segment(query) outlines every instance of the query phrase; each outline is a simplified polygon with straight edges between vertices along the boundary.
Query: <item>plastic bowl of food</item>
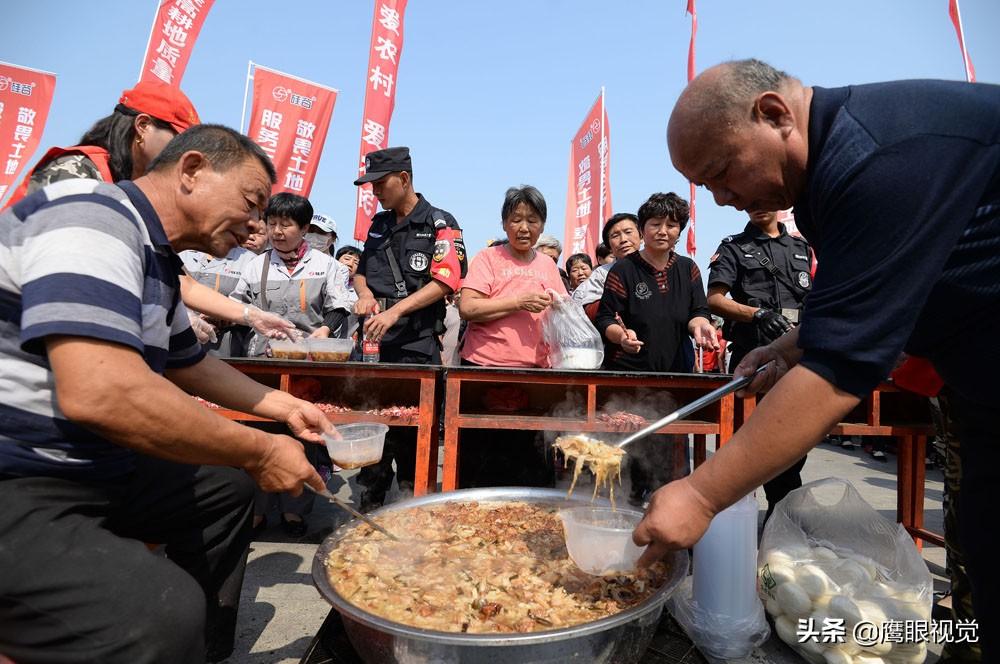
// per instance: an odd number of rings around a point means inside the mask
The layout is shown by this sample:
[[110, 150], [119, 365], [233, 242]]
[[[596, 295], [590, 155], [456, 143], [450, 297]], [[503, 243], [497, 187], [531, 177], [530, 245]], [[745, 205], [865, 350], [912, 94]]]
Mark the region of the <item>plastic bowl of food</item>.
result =
[[594, 575], [602, 575], [613, 572], [625, 572], [633, 570], [644, 549], [635, 545], [632, 540], [632, 532], [644, 516], [641, 512], [592, 506], [579, 506], [560, 510], [559, 515], [563, 524], [567, 549], [572, 560], [582, 571]]
[[345, 469], [357, 468], [377, 463], [382, 458], [385, 436], [389, 429], [387, 425], [379, 423], [356, 423], [337, 426], [337, 430], [341, 437], [337, 439], [327, 433], [322, 435], [332, 461], [338, 466]]
[[280, 359], [303, 360], [307, 359], [309, 348], [305, 341], [279, 340], [270, 340], [269, 345], [273, 359]]
[[355, 343], [352, 339], [324, 339], [312, 338], [306, 340], [311, 359], [315, 361], [326, 362], [343, 362], [348, 360]]

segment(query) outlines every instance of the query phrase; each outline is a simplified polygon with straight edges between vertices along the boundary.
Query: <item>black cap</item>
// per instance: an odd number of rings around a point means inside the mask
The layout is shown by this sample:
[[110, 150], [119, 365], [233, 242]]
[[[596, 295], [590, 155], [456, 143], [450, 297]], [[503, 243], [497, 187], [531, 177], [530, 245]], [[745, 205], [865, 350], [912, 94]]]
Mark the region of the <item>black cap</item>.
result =
[[354, 182], [355, 186], [375, 181], [391, 173], [403, 171], [412, 172], [412, 164], [408, 147], [393, 147], [371, 152], [366, 155], [365, 162], [366, 173]]

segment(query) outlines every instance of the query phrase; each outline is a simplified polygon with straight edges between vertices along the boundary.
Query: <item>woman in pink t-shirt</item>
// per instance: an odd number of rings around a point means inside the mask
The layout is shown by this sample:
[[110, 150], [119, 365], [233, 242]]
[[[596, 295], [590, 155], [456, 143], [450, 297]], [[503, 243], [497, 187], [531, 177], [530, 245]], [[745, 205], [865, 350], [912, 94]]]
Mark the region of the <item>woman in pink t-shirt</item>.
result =
[[546, 204], [540, 192], [530, 185], [507, 190], [502, 211], [503, 228], [507, 234], [508, 242], [490, 247], [478, 253], [472, 261], [462, 287], [459, 311], [462, 318], [469, 321], [461, 353], [464, 363], [485, 366], [526, 367], [550, 367], [546, 348], [542, 342], [541, 320], [544, 310], [553, 302], [546, 289], [566, 294], [557, 266], [548, 256], [532, 248], [545, 226]]
[[[542, 339], [541, 320], [544, 311], [553, 302], [546, 289], [565, 294], [565, 289], [556, 264], [551, 258], [533, 248], [544, 227], [546, 216], [546, 201], [536, 188], [528, 186], [507, 190], [500, 218], [509, 241], [488, 248], [478, 253], [472, 261], [462, 287], [459, 308], [460, 316], [469, 322], [461, 352], [462, 364], [497, 367], [550, 367]], [[544, 442], [534, 431], [508, 430], [500, 438], [491, 430], [463, 430], [460, 435], [459, 485], [463, 487], [507, 486], [553, 486], [554, 470]]]

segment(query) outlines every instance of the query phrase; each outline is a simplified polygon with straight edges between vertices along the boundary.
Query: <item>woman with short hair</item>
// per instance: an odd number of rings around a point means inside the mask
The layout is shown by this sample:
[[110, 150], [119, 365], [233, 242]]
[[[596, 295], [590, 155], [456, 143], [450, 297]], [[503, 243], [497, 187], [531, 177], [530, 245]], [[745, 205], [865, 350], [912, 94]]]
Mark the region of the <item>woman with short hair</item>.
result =
[[[305, 197], [289, 193], [280, 193], [271, 197], [265, 212], [265, 220], [271, 249], [252, 259], [243, 269], [240, 280], [230, 297], [246, 304], [252, 304], [288, 319], [302, 334], [313, 337], [327, 338], [340, 329], [351, 307], [347, 290], [349, 269], [327, 253], [311, 247], [304, 237], [313, 217], [313, 207]], [[253, 334], [248, 343], [256, 356], [262, 353], [267, 340]]]
[[541, 320], [543, 311], [552, 303], [552, 298], [546, 291], [550, 289], [561, 294], [566, 294], [557, 266], [549, 256], [534, 248], [544, 227], [547, 211], [544, 196], [534, 187], [528, 185], [507, 190], [501, 213], [503, 228], [507, 235], [508, 243], [492, 246], [478, 253], [471, 263], [461, 291], [459, 314], [470, 323], [465, 334], [461, 356], [466, 363], [490, 366], [549, 367], [548, 355], [542, 340]]
[[569, 279], [569, 292], [573, 293], [575, 289], [587, 280], [593, 272], [593, 263], [590, 256], [584, 253], [579, 253], [570, 256], [566, 262], [566, 269]]
[[[547, 207], [543, 196], [534, 186], [508, 188], [501, 210], [502, 226], [508, 241], [482, 250], [472, 260], [458, 300], [459, 314], [468, 324], [460, 352], [462, 365], [514, 367], [550, 367], [550, 362], [542, 335], [542, 316], [553, 300], [548, 290], [565, 296], [566, 292], [555, 261], [534, 247], [545, 226]], [[552, 485], [553, 473], [543, 442], [537, 444], [535, 431], [504, 431], [502, 444], [497, 444], [495, 431], [465, 430], [461, 434], [462, 453], [460, 457], [459, 480], [462, 486]]]
[[[305, 197], [287, 193], [280, 193], [271, 197], [265, 211], [265, 218], [271, 249], [253, 258], [244, 268], [239, 282], [231, 297], [245, 303], [255, 303], [263, 309], [285, 317], [303, 334], [313, 337], [326, 338], [343, 326], [351, 306], [347, 294], [348, 269], [324, 251], [311, 247], [304, 237], [313, 217], [313, 207]], [[296, 498], [285, 492], [278, 495], [282, 526], [291, 537], [303, 537], [309, 529], [303, 517], [311, 511], [314, 496], [307, 491]], [[270, 495], [258, 490], [255, 502], [254, 529], [259, 532], [266, 526], [266, 513]], [[263, 354], [266, 340], [253, 335], [248, 343], [249, 355]], [[322, 457], [326, 450], [309, 446], [307, 455], [315, 465], [326, 465], [330, 462]]]
[[[643, 248], [617, 260], [609, 270], [594, 325], [606, 340], [604, 369], [658, 372], [688, 372], [691, 368], [691, 334], [701, 348], [717, 351], [718, 346], [699, 269], [692, 259], [675, 253], [674, 248], [689, 218], [689, 205], [684, 199], [673, 193], [658, 193], [652, 195], [638, 210], [638, 228], [642, 236]], [[631, 483], [630, 504], [641, 505], [647, 493], [690, 472], [686, 464], [674, 463], [674, 445], [683, 445], [686, 452], [686, 439], [677, 440], [667, 436], [653, 436], [637, 442], [629, 463]], [[678, 462], [687, 455], [677, 455]]]

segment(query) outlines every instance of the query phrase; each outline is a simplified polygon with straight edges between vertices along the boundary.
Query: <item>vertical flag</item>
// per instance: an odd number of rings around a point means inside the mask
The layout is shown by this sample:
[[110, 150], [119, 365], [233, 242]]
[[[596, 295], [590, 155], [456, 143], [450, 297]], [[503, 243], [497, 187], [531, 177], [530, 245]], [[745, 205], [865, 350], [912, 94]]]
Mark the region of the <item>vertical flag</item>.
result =
[[39, 145], [53, 97], [56, 80], [55, 74], [0, 62], [0, 170], [0, 200], [2, 200], [24, 164], [28, 162]]
[[337, 97], [337, 90], [251, 63], [253, 67], [253, 100], [247, 133], [271, 158], [276, 168], [278, 179], [272, 193], [289, 192], [308, 197], [314, 180]]
[[583, 123], [571, 142], [567, 204], [565, 220], [564, 253], [566, 257], [576, 253], [585, 253], [594, 257], [602, 222], [611, 216], [609, 159], [610, 153], [610, 140], [606, 109], [604, 105], [604, 88], [588, 113]]
[[975, 82], [975, 71], [971, 59], [968, 54], [966, 47], [958, 0], [949, 0], [949, 14], [956, 31], [963, 60], [966, 78], [968, 82]]
[[[403, 23], [407, 0], [376, 0], [373, 20], [368, 67], [366, 74], [366, 90], [362, 122], [360, 155], [358, 173], [359, 177], [365, 173], [365, 157], [370, 152], [388, 147], [389, 127], [393, 111], [398, 68], [403, 46]], [[377, 206], [370, 183], [358, 186], [354, 232], [354, 239], [364, 241]]]
[[[687, 78], [689, 83], [695, 76], [695, 48], [697, 29], [697, 17], [695, 0], [688, 0], [686, 12], [691, 15], [691, 35], [689, 45], [687, 69]], [[690, 202], [690, 215], [686, 241], [686, 251], [692, 257], [696, 255], [695, 222], [696, 217], [695, 208], [696, 187], [693, 182], [689, 182]]]
[[160, 0], [151, 31], [140, 74], [140, 81], [156, 80], [178, 88], [188, 62], [196, 40], [214, 0]]

